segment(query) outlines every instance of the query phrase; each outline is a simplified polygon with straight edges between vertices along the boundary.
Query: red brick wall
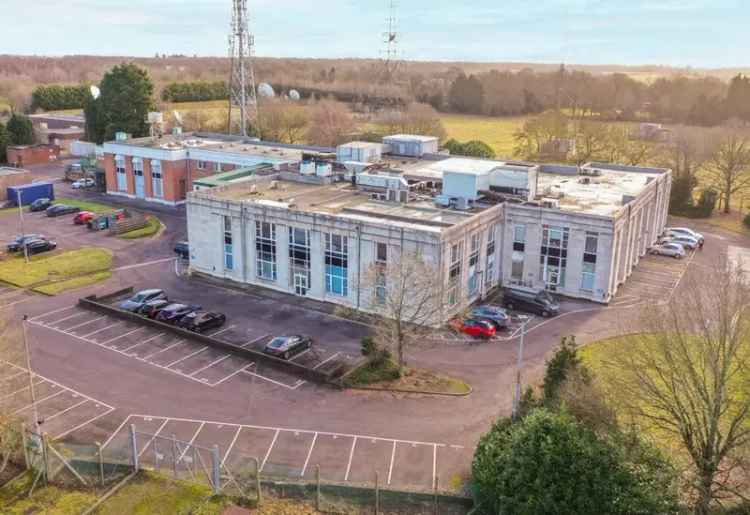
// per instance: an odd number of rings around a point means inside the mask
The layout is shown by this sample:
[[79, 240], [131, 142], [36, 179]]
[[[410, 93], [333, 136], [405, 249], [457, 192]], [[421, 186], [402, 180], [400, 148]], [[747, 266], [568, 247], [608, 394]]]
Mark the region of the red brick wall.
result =
[[117, 187], [115, 167], [114, 156], [113, 154], [107, 154], [104, 154], [103, 161], [103, 166], [105, 171], [106, 183], [106, 191], [117, 191]]
[[54, 145], [36, 145], [32, 146], [15, 147], [11, 146], [7, 147], [7, 159], [10, 164], [17, 167], [23, 167], [36, 164], [44, 164], [57, 159], [60, 153], [60, 148]]
[[164, 193], [164, 200], [171, 202], [178, 202], [185, 199], [185, 193], [182, 189], [188, 187], [181, 182], [186, 181], [187, 175], [187, 164], [186, 160], [181, 160], [172, 162], [166, 161], [162, 161], [162, 170]]

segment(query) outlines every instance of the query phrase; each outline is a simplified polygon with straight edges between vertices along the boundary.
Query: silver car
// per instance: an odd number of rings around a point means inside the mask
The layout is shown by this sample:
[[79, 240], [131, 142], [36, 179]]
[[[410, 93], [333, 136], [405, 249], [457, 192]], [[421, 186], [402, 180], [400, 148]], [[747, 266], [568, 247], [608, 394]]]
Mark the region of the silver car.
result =
[[693, 238], [700, 242], [704, 240], [704, 236], [702, 234], [685, 227], [669, 227], [664, 230], [665, 234], [669, 234], [680, 235], [688, 236]]
[[672, 257], [677, 259], [681, 259], [685, 257], [686, 253], [684, 248], [681, 244], [677, 243], [669, 242], [658, 244], [651, 248], [649, 253], [656, 255], [660, 255]]
[[687, 249], [692, 250], [696, 249], [699, 245], [699, 241], [692, 237], [685, 235], [677, 233], [669, 233], [662, 241], [662, 243], [676, 243], [681, 245]]

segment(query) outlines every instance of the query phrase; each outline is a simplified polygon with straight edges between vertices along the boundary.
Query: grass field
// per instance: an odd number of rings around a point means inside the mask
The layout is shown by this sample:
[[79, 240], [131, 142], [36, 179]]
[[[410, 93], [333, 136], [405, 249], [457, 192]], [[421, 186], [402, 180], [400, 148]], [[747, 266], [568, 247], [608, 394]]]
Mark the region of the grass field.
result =
[[476, 139], [483, 141], [492, 147], [498, 158], [507, 158], [512, 157], [515, 144], [514, 137], [515, 131], [521, 128], [528, 117], [498, 117], [476, 116], [445, 114], [440, 117], [450, 139], [451, 137], [463, 142]]
[[57, 294], [61, 291], [59, 287], [66, 283], [69, 288], [82, 286], [81, 282], [72, 280], [90, 278], [100, 280], [106, 278], [103, 274], [108, 273], [112, 264], [113, 254], [109, 249], [93, 248], [84, 248], [76, 250], [49, 255], [43, 254], [31, 257], [28, 265], [22, 256], [13, 257], [0, 262], [0, 280], [12, 285], [23, 288], [29, 287], [50, 281], [59, 284]]
[[131, 231], [118, 235], [118, 238], [129, 240], [150, 237], [158, 233], [158, 232], [161, 227], [161, 223], [156, 217], [150, 216], [148, 218], [148, 223], [145, 227]]

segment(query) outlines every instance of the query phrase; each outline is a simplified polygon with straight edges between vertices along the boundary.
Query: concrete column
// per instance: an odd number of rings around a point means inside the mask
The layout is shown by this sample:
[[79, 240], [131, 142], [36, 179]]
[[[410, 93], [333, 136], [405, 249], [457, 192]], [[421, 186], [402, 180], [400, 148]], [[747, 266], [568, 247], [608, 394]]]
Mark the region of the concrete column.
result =
[[277, 277], [277, 285], [282, 288], [293, 293], [294, 291], [293, 285], [290, 287], [291, 279], [289, 275], [289, 226], [276, 224], [276, 255]]

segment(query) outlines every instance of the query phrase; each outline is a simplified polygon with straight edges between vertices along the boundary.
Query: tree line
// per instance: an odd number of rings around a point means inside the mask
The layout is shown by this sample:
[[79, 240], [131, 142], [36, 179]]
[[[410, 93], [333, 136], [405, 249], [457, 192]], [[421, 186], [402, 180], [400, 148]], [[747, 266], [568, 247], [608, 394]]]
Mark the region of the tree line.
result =
[[85, 85], [67, 85], [51, 84], [36, 87], [32, 93], [31, 108], [32, 111], [41, 110], [47, 111], [73, 109], [82, 108], [85, 104], [90, 95], [89, 86]]

